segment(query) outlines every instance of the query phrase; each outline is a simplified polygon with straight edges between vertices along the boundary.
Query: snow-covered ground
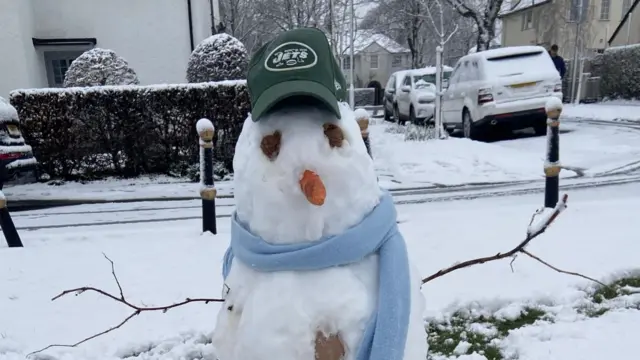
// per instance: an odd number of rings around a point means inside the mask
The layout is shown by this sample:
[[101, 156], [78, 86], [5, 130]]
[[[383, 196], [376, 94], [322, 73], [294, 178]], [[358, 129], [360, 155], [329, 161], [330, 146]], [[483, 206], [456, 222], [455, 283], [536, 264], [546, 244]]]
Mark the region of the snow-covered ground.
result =
[[623, 121], [640, 122], [640, 102], [636, 101], [611, 101], [602, 103], [573, 105], [571, 104], [565, 104], [562, 114], [562, 117], [568, 119], [584, 119], [608, 121]]
[[[415, 187], [538, 180], [543, 178], [542, 167], [546, 144], [544, 137], [534, 137], [486, 143], [453, 137], [447, 141], [404, 141], [404, 135], [388, 131], [395, 125], [376, 119], [371, 127], [371, 143], [381, 186], [388, 189], [403, 189]], [[569, 132], [561, 134], [561, 160], [564, 165], [581, 169], [586, 176], [591, 176], [634, 169], [640, 156], [640, 130], [623, 127], [588, 124], [566, 121], [561, 127]], [[84, 184], [69, 182], [59, 186], [53, 186], [41, 183], [8, 187], [4, 191], [10, 201], [31, 200], [105, 200], [110, 201], [126, 199], [198, 199], [199, 185], [185, 180], [159, 176], [161, 177], [91, 182]], [[592, 119], [608, 119], [609, 114], [618, 114], [610, 109], [639, 108], [633, 105], [581, 105], [573, 107], [567, 104], [564, 115], [576, 118], [581, 114], [590, 114]], [[218, 182], [216, 186], [220, 196], [231, 196], [233, 192], [232, 182]], [[560, 175], [565, 178], [577, 175], [572, 171], [564, 171]], [[593, 107], [601, 107], [597, 112]]]
[[[200, 219], [137, 224], [23, 231], [21, 235], [26, 247], [21, 249], [0, 248], [0, 360], [22, 360], [26, 354], [50, 344], [70, 344], [116, 325], [131, 313], [125, 306], [91, 293], [50, 300], [62, 290], [82, 286], [95, 286], [116, 294], [118, 290], [103, 252], [113, 260], [127, 299], [142, 306], [165, 305], [192, 297], [219, 297], [222, 289], [221, 258], [229, 240], [229, 221], [219, 218], [219, 235], [200, 235]], [[574, 305], [585, 298], [584, 287], [590, 286], [588, 281], [557, 273], [526, 257], [520, 255], [514, 263], [514, 273], [510, 270], [509, 261], [494, 262], [449, 274], [422, 287], [427, 300], [426, 316], [430, 318], [445, 315], [456, 309], [470, 307], [495, 316], [505, 316], [527, 304], [542, 302], [554, 317], [554, 322], [541, 322], [513, 331], [497, 344], [508, 354], [517, 354], [519, 360], [559, 359], [568, 360], [633, 359], [638, 355], [635, 348], [640, 311], [619, 308], [594, 319], [577, 314]], [[509, 250], [522, 239], [531, 214], [542, 202], [542, 194], [533, 195], [398, 206], [400, 227], [408, 243], [410, 255], [425, 276], [459, 261]], [[637, 205], [640, 200], [640, 183], [570, 192], [569, 207], [547, 231], [529, 246], [528, 250], [560, 268], [603, 279], [637, 267], [640, 248], [638, 241]], [[162, 313], [143, 313], [115, 331], [74, 348], [57, 348], [44, 352], [54, 357], [39, 357], [50, 360], [111, 359], [132, 357], [138, 359], [216, 359], [209, 339], [219, 304], [191, 304]], [[459, 357], [466, 360], [485, 358], [478, 355]]]

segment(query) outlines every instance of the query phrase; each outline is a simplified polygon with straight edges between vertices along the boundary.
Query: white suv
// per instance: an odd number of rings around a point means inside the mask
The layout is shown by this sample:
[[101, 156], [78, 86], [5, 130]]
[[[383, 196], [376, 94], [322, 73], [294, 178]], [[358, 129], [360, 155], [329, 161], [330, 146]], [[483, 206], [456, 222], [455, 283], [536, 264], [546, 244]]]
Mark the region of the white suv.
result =
[[489, 50], [464, 56], [457, 63], [449, 80], [448, 88], [443, 92], [443, 124], [447, 130], [462, 129], [465, 137], [473, 139], [479, 138], [488, 127], [499, 127], [513, 130], [533, 127], [537, 134], [544, 134], [546, 130], [545, 104], [551, 98], [562, 99], [562, 82], [551, 58], [545, 48], [538, 46], [517, 46]]
[[[436, 92], [435, 82], [436, 72], [435, 67], [427, 67], [427, 68], [411, 70], [405, 73], [401, 83], [400, 90], [396, 95], [396, 105], [394, 115], [402, 123], [407, 120], [420, 124], [432, 120], [434, 116]], [[452, 69], [445, 66], [443, 73], [443, 80], [448, 79]]]

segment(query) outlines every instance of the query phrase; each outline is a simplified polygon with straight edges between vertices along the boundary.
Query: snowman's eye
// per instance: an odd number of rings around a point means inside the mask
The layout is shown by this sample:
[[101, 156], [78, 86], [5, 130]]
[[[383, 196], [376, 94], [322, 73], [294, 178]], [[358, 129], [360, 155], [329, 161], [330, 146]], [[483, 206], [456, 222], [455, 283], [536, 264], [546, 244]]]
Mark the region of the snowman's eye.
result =
[[330, 145], [332, 148], [337, 147], [341, 147], [344, 140], [344, 135], [340, 127], [334, 124], [330, 123], [326, 123], [323, 125], [324, 133], [328, 140]]
[[275, 160], [279, 153], [281, 142], [281, 134], [279, 131], [275, 131], [273, 134], [264, 136], [261, 142], [261, 149], [265, 156], [271, 161]]

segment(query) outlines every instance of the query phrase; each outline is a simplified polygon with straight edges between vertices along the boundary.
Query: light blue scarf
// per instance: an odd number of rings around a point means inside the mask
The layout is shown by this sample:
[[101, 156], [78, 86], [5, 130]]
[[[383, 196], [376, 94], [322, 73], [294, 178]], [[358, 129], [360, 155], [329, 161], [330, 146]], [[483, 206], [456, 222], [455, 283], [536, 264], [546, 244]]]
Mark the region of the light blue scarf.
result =
[[377, 252], [379, 256], [379, 284], [377, 308], [373, 313], [366, 327], [362, 341], [356, 356], [356, 360], [402, 360], [407, 336], [411, 301], [410, 296], [410, 277], [408, 257], [405, 242], [397, 227], [396, 219], [397, 215], [391, 195], [385, 191], [379, 204], [358, 224], [339, 235], [326, 237], [314, 242], [297, 244], [273, 245], [250, 233], [247, 229], [237, 218], [235, 212], [232, 217], [231, 238], [230, 246], [224, 257], [223, 276], [227, 277], [234, 257], [256, 270], [263, 272], [286, 271], [303, 271], [316, 270], [360, 262], [367, 256]]

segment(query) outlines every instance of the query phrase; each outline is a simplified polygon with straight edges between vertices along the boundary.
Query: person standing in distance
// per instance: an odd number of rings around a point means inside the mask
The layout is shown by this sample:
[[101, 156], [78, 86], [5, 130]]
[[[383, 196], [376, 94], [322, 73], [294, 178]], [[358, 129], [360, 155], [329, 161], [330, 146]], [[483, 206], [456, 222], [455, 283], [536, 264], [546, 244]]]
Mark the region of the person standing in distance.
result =
[[562, 57], [558, 55], [558, 46], [554, 43], [549, 50], [549, 54], [555, 66], [561, 77], [563, 79], [566, 72], [565, 62], [563, 58]]

